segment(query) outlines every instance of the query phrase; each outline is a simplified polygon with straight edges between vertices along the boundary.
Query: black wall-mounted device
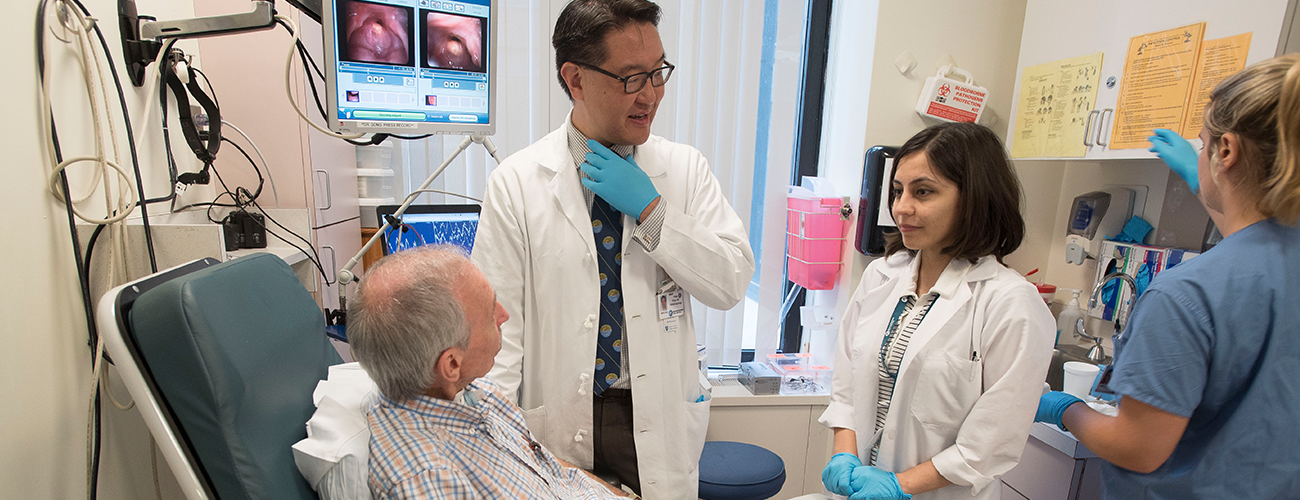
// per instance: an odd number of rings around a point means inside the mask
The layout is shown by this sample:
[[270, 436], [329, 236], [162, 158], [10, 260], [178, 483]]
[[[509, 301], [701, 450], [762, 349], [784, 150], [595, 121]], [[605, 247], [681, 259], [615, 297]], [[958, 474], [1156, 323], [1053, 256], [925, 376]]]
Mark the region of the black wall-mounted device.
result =
[[867, 150], [864, 162], [864, 170], [859, 203], [855, 248], [865, 255], [878, 256], [883, 254], [885, 246], [884, 236], [888, 233], [897, 232], [897, 228], [893, 223], [888, 204], [889, 184], [897, 148], [888, 146], [876, 146]]
[[262, 214], [237, 211], [230, 214], [223, 223], [226, 250], [231, 251], [243, 248], [266, 248], [267, 244], [265, 224], [265, 218]]

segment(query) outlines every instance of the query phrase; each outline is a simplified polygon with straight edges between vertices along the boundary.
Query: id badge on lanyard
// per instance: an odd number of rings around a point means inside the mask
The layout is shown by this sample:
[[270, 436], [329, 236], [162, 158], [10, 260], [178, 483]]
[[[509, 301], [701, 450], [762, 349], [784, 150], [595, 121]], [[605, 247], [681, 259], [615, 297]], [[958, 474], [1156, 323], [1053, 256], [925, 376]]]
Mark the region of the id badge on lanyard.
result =
[[683, 290], [670, 279], [666, 279], [662, 282], [657, 294], [655, 304], [659, 319], [666, 332], [671, 333], [680, 328], [680, 318], [686, 313], [686, 305]]

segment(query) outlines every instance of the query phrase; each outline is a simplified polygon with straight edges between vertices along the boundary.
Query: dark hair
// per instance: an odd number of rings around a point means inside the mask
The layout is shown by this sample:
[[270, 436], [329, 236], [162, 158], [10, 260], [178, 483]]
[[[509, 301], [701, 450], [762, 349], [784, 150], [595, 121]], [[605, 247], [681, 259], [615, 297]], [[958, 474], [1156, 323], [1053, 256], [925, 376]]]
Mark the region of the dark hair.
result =
[[573, 0], [563, 10], [557, 19], [552, 38], [558, 79], [567, 96], [572, 100], [572, 95], [560, 71], [566, 62], [596, 65], [604, 62], [608, 55], [605, 39], [607, 34], [624, 28], [633, 23], [648, 23], [657, 27], [662, 12], [659, 6], [647, 0]]
[[[952, 229], [955, 233], [951, 245], [941, 250], [945, 255], [972, 260], [988, 255], [994, 255], [998, 261], [1018, 248], [1024, 236], [1025, 224], [1020, 210], [1021, 186], [1003, 146], [995, 134], [986, 127], [971, 123], [946, 123], [926, 128], [912, 137], [898, 151], [893, 164], [897, 165], [912, 154], [924, 154], [933, 171], [958, 185], [960, 200]], [[900, 233], [886, 233], [886, 256], [906, 249]], [[889, 191], [889, 205], [892, 211], [895, 196], [892, 187]], [[890, 185], [894, 181], [891, 172]]]

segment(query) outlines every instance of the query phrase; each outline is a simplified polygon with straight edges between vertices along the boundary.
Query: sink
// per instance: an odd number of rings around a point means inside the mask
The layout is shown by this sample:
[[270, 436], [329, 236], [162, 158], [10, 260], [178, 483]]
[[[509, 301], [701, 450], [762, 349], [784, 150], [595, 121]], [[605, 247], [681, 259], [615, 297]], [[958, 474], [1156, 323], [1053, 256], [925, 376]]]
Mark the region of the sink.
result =
[[[1075, 361], [1079, 362], [1090, 363], [1087, 357], [1087, 352], [1090, 346], [1058, 345], [1053, 351], [1052, 359], [1047, 372], [1046, 381], [1053, 391], [1059, 391], [1063, 390], [1063, 379], [1064, 373], [1063, 366], [1065, 362]], [[1110, 363], [1111, 359], [1108, 355], [1101, 364], [1106, 364]]]

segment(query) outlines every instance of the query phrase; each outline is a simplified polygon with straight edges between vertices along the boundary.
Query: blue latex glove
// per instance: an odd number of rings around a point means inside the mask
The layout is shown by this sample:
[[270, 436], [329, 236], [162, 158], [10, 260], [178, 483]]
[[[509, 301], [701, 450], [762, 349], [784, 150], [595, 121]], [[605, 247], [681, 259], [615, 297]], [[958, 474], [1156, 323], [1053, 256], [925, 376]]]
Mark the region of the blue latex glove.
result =
[[1051, 391], [1041, 396], [1037, 411], [1035, 417], [1035, 422], [1043, 422], [1053, 424], [1065, 430], [1067, 430], [1061, 421], [1063, 414], [1069, 406], [1075, 403], [1082, 403], [1082, 400], [1070, 394], [1058, 391]]
[[587, 143], [593, 152], [587, 154], [581, 168], [588, 178], [581, 179], [583, 185], [608, 202], [617, 210], [638, 220], [646, 207], [660, 195], [649, 178], [634, 161], [631, 155], [624, 159], [594, 140], [589, 139]]
[[1155, 135], [1147, 138], [1152, 145], [1149, 151], [1155, 153], [1178, 175], [1187, 182], [1193, 193], [1199, 192], [1198, 164], [1199, 152], [1186, 140], [1177, 133], [1168, 129], [1159, 128], [1152, 131]]
[[851, 475], [854, 470], [863, 466], [858, 457], [852, 453], [836, 453], [822, 471], [822, 481], [827, 490], [838, 495], [848, 496], [855, 492], [851, 482]]
[[853, 494], [849, 496], [850, 500], [910, 500], [912, 495], [903, 492], [895, 474], [891, 472], [887, 472], [872, 466], [862, 466], [854, 469], [852, 475], [852, 481], [856, 484], [860, 482], [862, 484]]

